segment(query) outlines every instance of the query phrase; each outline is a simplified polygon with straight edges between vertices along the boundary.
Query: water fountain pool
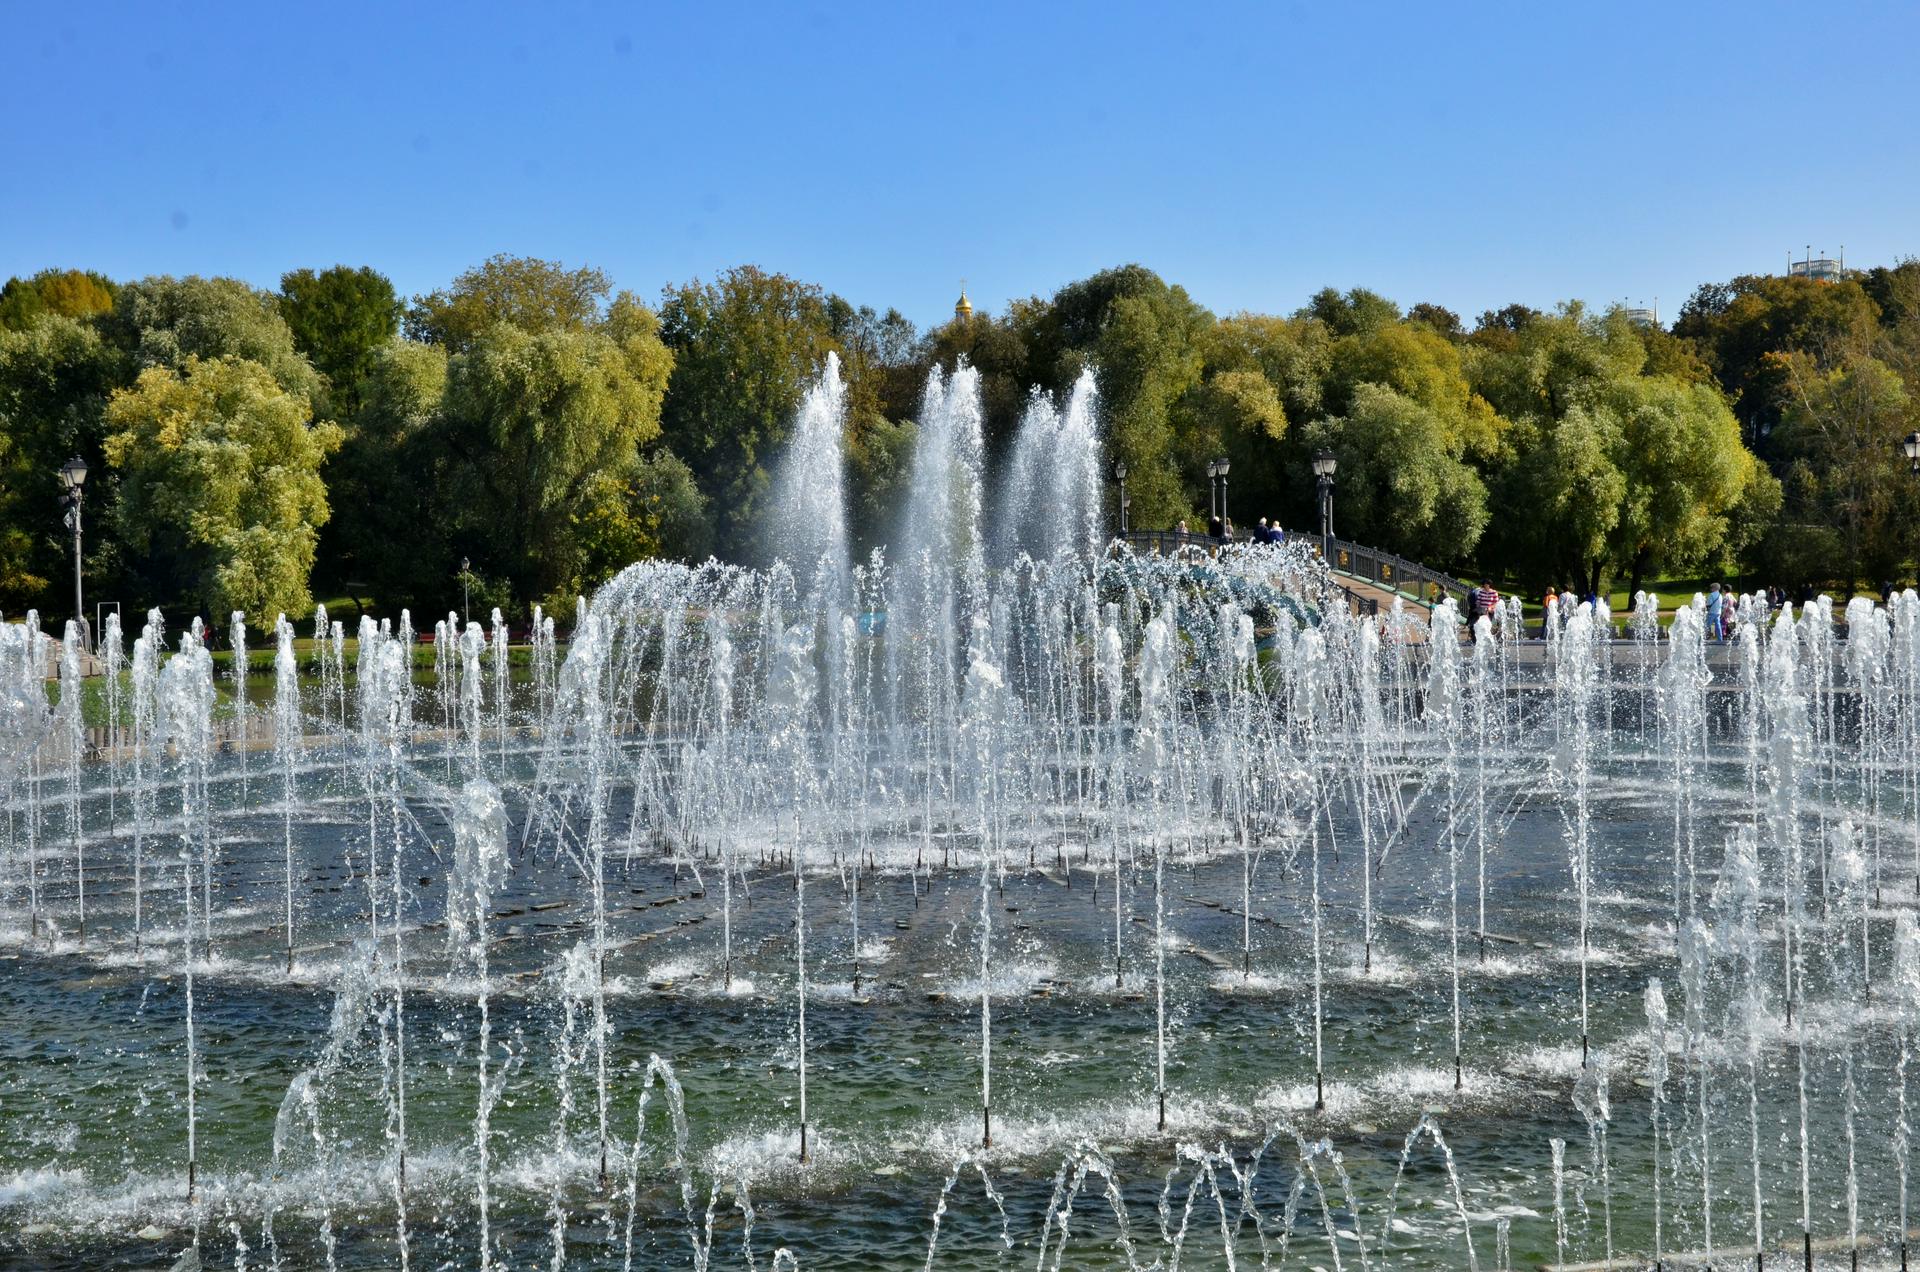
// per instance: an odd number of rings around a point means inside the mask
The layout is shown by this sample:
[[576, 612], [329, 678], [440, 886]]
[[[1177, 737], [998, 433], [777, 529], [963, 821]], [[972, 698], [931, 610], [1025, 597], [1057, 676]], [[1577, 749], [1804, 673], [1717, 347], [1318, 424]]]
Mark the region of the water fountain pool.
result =
[[1462, 647], [1450, 612], [1352, 617], [1297, 547], [1155, 559], [1099, 546], [1093, 386], [1032, 406], [1004, 489], [984, 480], [977, 381], [962, 367], [929, 386], [912, 491], [892, 553], [850, 560], [836, 462], [844, 399], [831, 366], [802, 410], [773, 566], [634, 564], [585, 603], [564, 651], [541, 616], [529, 647], [509, 655], [503, 626], [439, 619], [417, 671], [410, 617], [345, 627], [319, 613], [310, 654], [276, 621], [273, 676], [247, 685], [150, 614], [128, 658], [117, 623], [103, 630], [116, 724], [88, 732], [66, 678], [51, 709], [41, 679], [59, 660], [35, 621], [0, 627], [0, 771], [7, 801], [0, 937], [0, 1263], [42, 1268], [1455, 1267], [1605, 1261], [1733, 1265], [1899, 1259], [1909, 1206], [1907, 1070], [1920, 987], [1920, 598], [1773, 613], [1746, 599], [1736, 645], [1709, 643], [1691, 609], [1663, 632], [1647, 599], [1617, 644], [1611, 615], [1580, 609], [1531, 641], [1508, 606]]

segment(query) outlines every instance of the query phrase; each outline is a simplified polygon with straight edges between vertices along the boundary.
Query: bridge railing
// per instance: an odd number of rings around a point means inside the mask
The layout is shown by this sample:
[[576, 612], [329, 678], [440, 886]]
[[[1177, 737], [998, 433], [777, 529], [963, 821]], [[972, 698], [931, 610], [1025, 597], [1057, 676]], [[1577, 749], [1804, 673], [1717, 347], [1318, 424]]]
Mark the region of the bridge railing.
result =
[[[1422, 605], [1431, 606], [1447, 595], [1464, 604], [1471, 589], [1464, 582], [1397, 555], [1338, 538], [1298, 534], [1291, 536], [1308, 544], [1316, 554], [1324, 556], [1334, 576], [1334, 585], [1359, 614], [1378, 613], [1379, 599], [1355, 591], [1340, 581], [1342, 575], [1403, 596]], [[1167, 556], [1187, 552], [1211, 555], [1217, 549], [1240, 540], [1222, 540], [1206, 534], [1174, 530], [1130, 530], [1122, 537], [1135, 551]]]
[[1365, 581], [1389, 592], [1395, 592], [1430, 607], [1449, 595], [1464, 605], [1471, 588], [1467, 584], [1451, 576], [1400, 556], [1334, 537], [1303, 536], [1321, 550], [1334, 572]]
[[[1138, 554], [1169, 556], [1189, 554], [1195, 557], [1210, 557], [1221, 549], [1251, 542], [1246, 540], [1223, 540], [1206, 534], [1175, 530], [1130, 530], [1120, 537]], [[1358, 592], [1342, 583], [1336, 575], [1330, 579], [1332, 587], [1357, 615], [1370, 616], [1379, 613], [1379, 598]], [[1320, 546], [1316, 541], [1314, 546], [1317, 555]]]

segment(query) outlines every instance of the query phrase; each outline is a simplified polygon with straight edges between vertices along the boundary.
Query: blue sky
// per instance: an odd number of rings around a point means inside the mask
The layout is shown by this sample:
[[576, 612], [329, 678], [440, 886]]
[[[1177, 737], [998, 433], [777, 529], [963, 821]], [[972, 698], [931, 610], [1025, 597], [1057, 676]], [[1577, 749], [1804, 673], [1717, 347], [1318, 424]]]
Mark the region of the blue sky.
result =
[[1698, 282], [1778, 269], [1807, 243], [1870, 265], [1920, 251], [1920, 103], [1911, 77], [1920, 6], [1718, 4], [800, 5], [100, 5], [8, 3], [6, 76], [0, 76], [0, 277], [57, 264], [114, 274], [229, 273], [268, 287], [299, 265], [372, 264], [413, 294], [500, 250], [595, 264], [641, 295], [745, 261], [812, 279], [858, 303], [895, 304], [922, 325], [948, 315], [960, 278], [988, 309], [1128, 260], [1147, 264], [1216, 310], [1292, 311], [1318, 286], [1371, 286], [1404, 303], [1435, 300], [1470, 316], [1510, 301], [1654, 301], [1669, 318]]

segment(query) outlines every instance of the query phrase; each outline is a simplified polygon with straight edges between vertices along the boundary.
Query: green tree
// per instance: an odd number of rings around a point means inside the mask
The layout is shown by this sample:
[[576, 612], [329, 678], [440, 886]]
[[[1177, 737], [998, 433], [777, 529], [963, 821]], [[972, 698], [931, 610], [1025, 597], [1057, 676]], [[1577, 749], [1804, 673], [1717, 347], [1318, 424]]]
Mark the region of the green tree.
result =
[[[448, 455], [450, 519], [455, 544], [487, 574], [508, 581], [512, 598], [521, 607], [588, 586], [590, 527], [633, 524], [638, 481], [648, 472], [641, 452], [660, 435], [662, 402], [673, 363], [654, 314], [623, 293], [597, 327], [529, 329], [497, 322], [449, 362], [438, 428]], [[611, 551], [639, 553], [647, 545], [632, 537]]]
[[1899, 377], [1880, 360], [1857, 350], [1826, 367], [1810, 354], [1796, 352], [1778, 360], [1787, 395], [1781, 425], [1775, 440], [1781, 454], [1800, 469], [1794, 521], [1829, 525], [1836, 534], [1837, 557], [1829, 562], [1822, 578], [1842, 584], [1849, 596], [1861, 580], [1878, 583], [1892, 576], [1914, 548], [1912, 483], [1899, 448], [1901, 439], [1916, 423], [1913, 399]]
[[1618, 422], [1609, 412], [1593, 410], [1582, 400], [1556, 418], [1530, 417], [1515, 424], [1518, 459], [1501, 471], [1495, 493], [1495, 558], [1520, 572], [1531, 581], [1598, 591], [1628, 485], [1614, 458], [1620, 444]]
[[1143, 527], [1170, 525], [1201, 507], [1206, 455], [1177, 448], [1171, 419], [1176, 402], [1200, 382], [1204, 365], [1202, 343], [1216, 320], [1180, 287], [1168, 284], [1142, 266], [1128, 264], [1064, 287], [1033, 324], [1029, 345], [1035, 382], [1052, 391], [1064, 389], [1090, 364], [1098, 376], [1110, 455], [1128, 463], [1133, 523]]
[[1389, 299], [1365, 288], [1353, 288], [1343, 294], [1333, 287], [1327, 287], [1314, 294], [1298, 316], [1315, 318], [1325, 324], [1335, 338], [1368, 334], [1384, 326], [1399, 322], [1402, 317], [1399, 307]]
[[449, 357], [445, 347], [394, 338], [373, 354], [360, 387], [361, 404], [326, 475], [336, 502], [348, 511], [327, 526], [321, 547], [335, 559], [327, 563], [338, 582], [364, 584], [388, 607], [410, 606], [420, 615], [442, 611], [449, 599], [451, 578], [461, 555], [450, 542], [448, 519], [457, 512], [448, 501], [450, 458], [440, 412], [447, 382]]
[[1739, 542], [1732, 519], [1744, 499], [1765, 499], [1764, 488], [1770, 477], [1741, 443], [1739, 425], [1717, 388], [1664, 377], [1616, 379], [1598, 395], [1598, 407], [1610, 413], [1618, 430], [1614, 461], [1624, 480], [1619, 515], [1610, 538], [1610, 563], [1627, 572], [1629, 596], [1638, 591], [1645, 577], [1725, 563], [1726, 550]]
[[318, 273], [305, 268], [282, 274], [278, 309], [290, 329], [295, 346], [326, 378], [326, 397], [318, 406], [320, 413], [346, 419], [360, 408], [360, 387], [377, 353], [397, 332], [403, 310], [389, 279], [370, 268], [337, 265]]
[[1502, 442], [1503, 423], [1489, 404], [1474, 391], [1466, 375], [1460, 349], [1425, 323], [1387, 322], [1334, 341], [1325, 392], [1328, 409], [1336, 414], [1348, 410], [1359, 387], [1369, 384], [1385, 386], [1426, 408], [1441, 426], [1458, 453], [1486, 459], [1497, 453]]
[[19, 331], [0, 329], [0, 611], [15, 613], [30, 606], [56, 606], [68, 593], [53, 582], [68, 577], [71, 540], [63, 529], [57, 468], [73, 455], [83, 458], [95, 473], [87, 488], [89, 574], [115, 580], [116, 540], [103, 530], [111, 526], [115, 484], [105, 466], [103, 414], [109, 396], [125, 380], [125, 357], [103, 341], [93, 323], [44, 311], [28, 327]]
[[1826, 282], [1808, 278], [1747, 275], [1725, 284], [1702, 285], [1684, 306], [1673, 332], [1694, 342], [1731, 401], [1751, 443], [1767, 450], [1767, 439], [1780, 422], [1789, 392], [1782, 355], [1802, 353], [1824, 367], [1870, 343], [1876, 332], [1880, 313], [1858, 281]]
[[288, 393], [314, 402], [323, 386], [320, 376], [295, 345], [293, 334], [281, 313], [278, 297], [234, 279], [158, 276], [122, 286], [112, 315], [104, 320], [106, 335], [130, 354], [137, 368], [164, 367], [182, 371], [191, 357], [209, 361], [229, 356], [261, 364]]
[[1487, 491], [1478, 473], [1463, 460], [1463, 442], [1435, 412], [1418, 401], [1383, 384], [1363, 383], [1353, 391], [1346, 415], [1315, 420], [1303, 431], [1309, 448], [1330, 447], [1340, 458], [1336, 531], [1344, 536], [1424, 561], [1450, 565], [1467, 557], [1478, 543], [1488, 521]]
[[331, 423], [312, 424], [308, 399], [281, 386], [267, 368], [232, 356], [206, 360], [190, 354], [178, 374], [168, 367], [151, 367], [129, 388], [115, 393], [107, 408], [106, 456], [122, 477], [117, 519], [125, 543], [155, 595], [193, 598], [207, 614], [237, 609], [262, 618], [278, 611], [301, 613], [310, 604], [309, 581], [319, 527], [330, 515], [320, 465], [341, 437]]
[[499, 254], [456, 278], [451, 286], [416, 298], [406, 316], [406, 333], [414, 340], [444, 344], [454, 352], [464, 351], [495, 325], [503, 322], [528, 332], [557, 329], [582, 330], [597, 324], [612, 287], [604, 272], [588, 266], [569, 270], [559, 262]]
[[1451, 309], [1429, 302], [1421, 302], [1410, 307], [1406, 314], [1406, 322], [1423, 324], [1445, 338], [1456, 342], [1465, 338], [1467, 331], [1459, 315]]
[[103, 275], [92, 271], [48, 269], [27, 278], [12, 277], [0, 290], [0, 329], [25, 330], [42, 314], [50, 313], [70, 318], [87, 319], [112, 310], [115, 302], [115, 284]]
[[712, 284], [694, 282], [666, 290], [660, 314], [661, 336], [673, 356], [671, 378], [660, 420], [668, 445], [698, 473], [714, 517], [714, 547], [724, 555], [737, 558], [757, 552], [759, 530], [766, 520], [763, 502], [801, 396], [837, 346], [833, 338], [826, 298], [818, 287], [748, 265], [725, 271]]

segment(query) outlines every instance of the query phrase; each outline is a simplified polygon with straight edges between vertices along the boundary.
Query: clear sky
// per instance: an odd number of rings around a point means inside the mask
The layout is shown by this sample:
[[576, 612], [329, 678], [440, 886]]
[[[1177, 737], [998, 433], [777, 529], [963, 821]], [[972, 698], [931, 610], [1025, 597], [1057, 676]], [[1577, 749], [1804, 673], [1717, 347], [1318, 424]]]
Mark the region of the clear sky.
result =
[[743, 262], [791, 273], [925, 324], [948, 316], [960, 278], [986, 309], [1130, 260], [1147, 264], [1215, 310], [1291, 311], [1321, 285], [1370, 286], [1405, 304], [1430, 299], [1471, 316], [1514, 300], [1545, 307], [1565, 298], [1659, 304], [1668, 319], [1698, 282], [1778, 269], [1807, 243], [1865, 265], [1920, 252], [1920, 6], [1721, 4], [1123, 4], [652, 5], [78, 3], [7, 0], [0, 96], [0, 276], [60, 265], [115, 275], [230, 273], [270, 287], [291, 267], [372, 264], [414, 294], [499, 251], [594, 264], [642, 295]]

